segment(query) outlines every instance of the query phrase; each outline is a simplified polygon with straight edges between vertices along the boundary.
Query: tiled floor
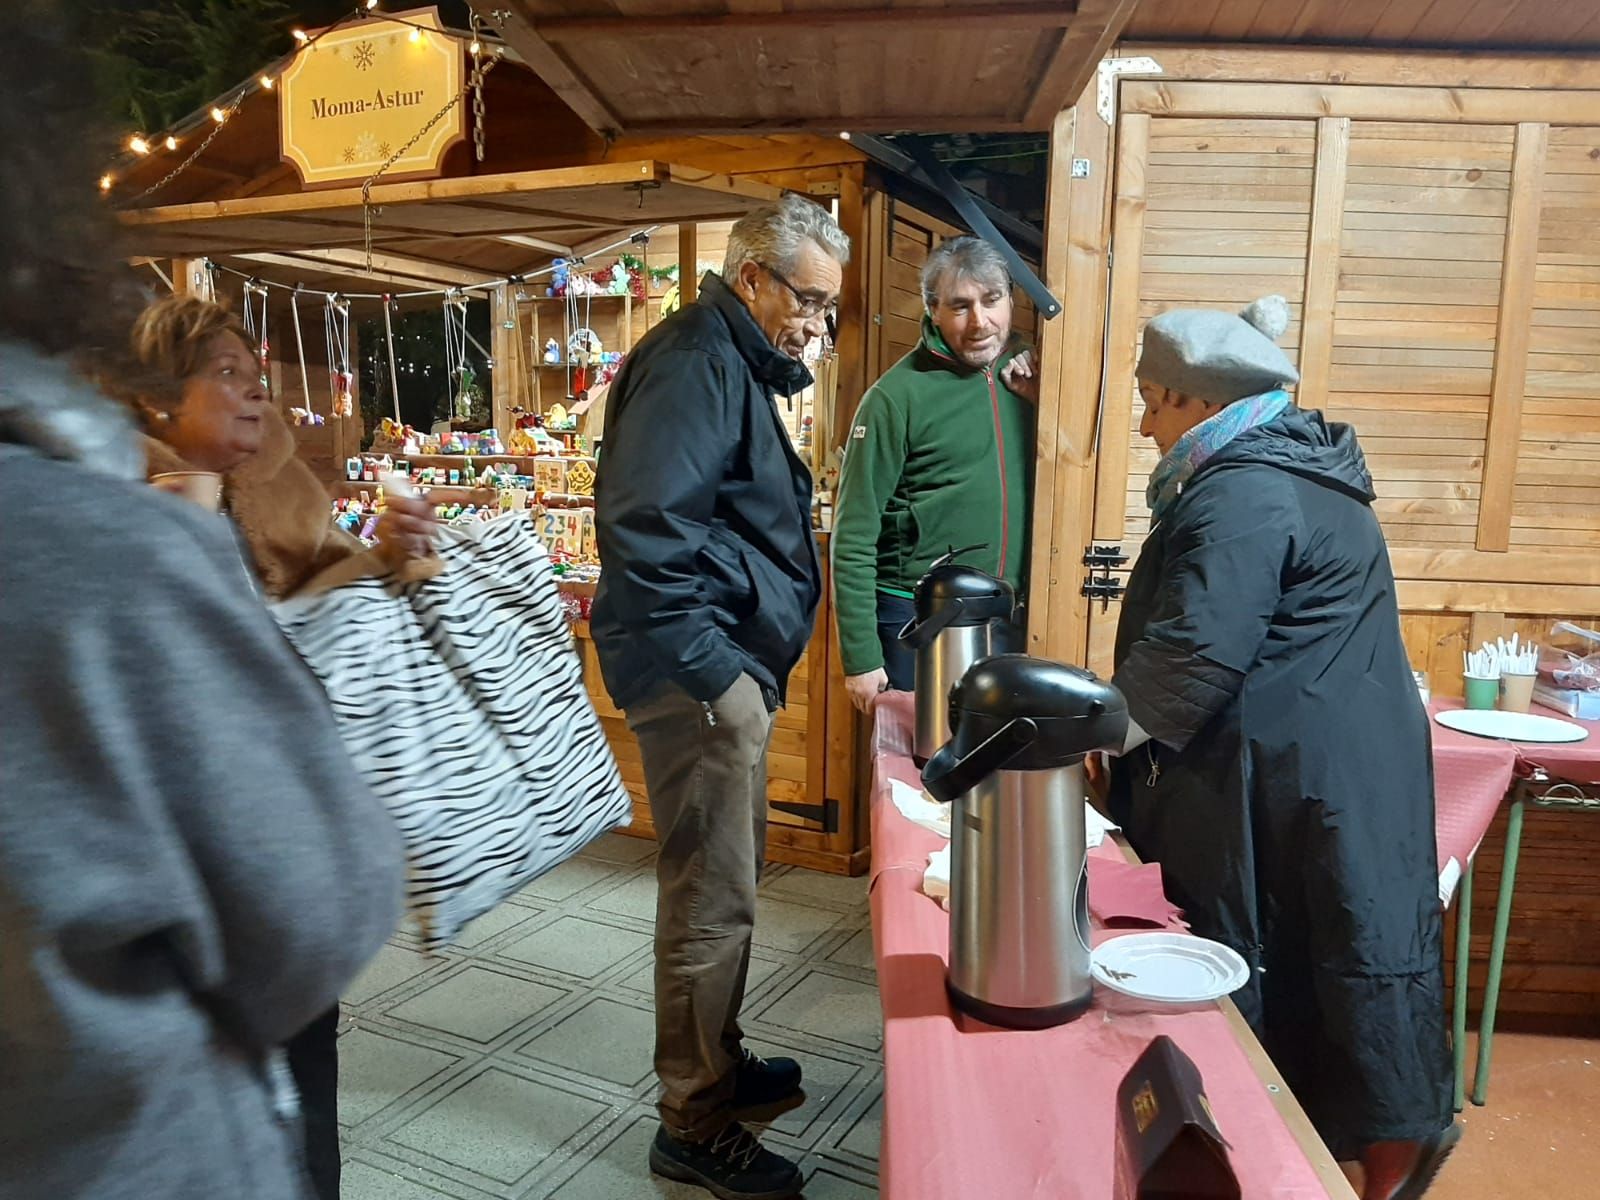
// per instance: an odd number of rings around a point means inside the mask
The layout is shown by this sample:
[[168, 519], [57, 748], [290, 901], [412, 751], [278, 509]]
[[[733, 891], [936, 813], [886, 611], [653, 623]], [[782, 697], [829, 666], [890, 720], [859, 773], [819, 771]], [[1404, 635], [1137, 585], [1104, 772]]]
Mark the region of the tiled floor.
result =
[[[655, 898], [653, 842], [610, 835], [468, 928], [458, 943], [438, 957], [424, 957], [404, 934], [398, 935], [347, 993], [340, 1048], [346, 1165], [344, 1200], [699, 1200], [707, 1193], [656, 1179], [646, 1169], [646, 1151], [655, 1128], [652, 1073], [651, 936]], [[798, 1057], [806, 1072], [807, 1104], [774, 1122], [769, 1143], [803, 1162], [808, 1200], [867, 1200], [874, 1195], [883, 1076], [881, 1023], [872, 961], [865, 881], [776, 866], [764, 875], [743, 1025], [754, 1051]]]

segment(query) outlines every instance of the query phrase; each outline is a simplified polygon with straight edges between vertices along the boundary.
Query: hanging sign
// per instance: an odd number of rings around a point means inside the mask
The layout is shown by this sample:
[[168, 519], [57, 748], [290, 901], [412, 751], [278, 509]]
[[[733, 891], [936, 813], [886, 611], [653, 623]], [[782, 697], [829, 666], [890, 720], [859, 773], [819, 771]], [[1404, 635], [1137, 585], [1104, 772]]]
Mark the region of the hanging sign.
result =
[[383, 174], [383, 182], [439, 176], [446, 151], [465, 136], [465, 103], [460, 103], [423, 133], [417, 134], [463, 88], [463, 48], [457, 39], [445, 35], [436, 9], [400, 13], [404, 20], [372, 19], [340, 27], [301, 50], [279, 80], [279, 123], [282, 158], [293, 164], [307, 187], [365, 180], [407, 144], [418, 138]]

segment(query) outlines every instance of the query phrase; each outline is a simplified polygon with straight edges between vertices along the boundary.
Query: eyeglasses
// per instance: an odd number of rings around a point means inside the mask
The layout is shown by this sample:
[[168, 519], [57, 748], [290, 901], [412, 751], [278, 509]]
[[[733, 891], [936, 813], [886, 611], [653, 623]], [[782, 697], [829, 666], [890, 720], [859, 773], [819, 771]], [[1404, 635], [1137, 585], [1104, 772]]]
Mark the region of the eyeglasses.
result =
[[822, 314], [831, 328], [836, 325], [838, 312], [838, 300], [825, 301], [812, 294], [805, 293], [800, 290], [778, 270], [766, 264], [758, 264], [772, 277], [791, 293], [798, 305], [799, 315], [808, 319]]

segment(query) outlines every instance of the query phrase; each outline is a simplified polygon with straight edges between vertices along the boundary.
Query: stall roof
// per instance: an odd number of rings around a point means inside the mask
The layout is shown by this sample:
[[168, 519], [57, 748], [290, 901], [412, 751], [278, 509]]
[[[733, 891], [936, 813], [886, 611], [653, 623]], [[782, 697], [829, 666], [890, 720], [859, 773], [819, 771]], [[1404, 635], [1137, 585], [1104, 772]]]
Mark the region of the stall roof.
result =
[[792, 0], [779, 4], [738, 0], [603, 0], [577, 16], [568, 0], [471, 0], [473, 6], [593, 128], [614, 133], [795, 129], [862, 132], [1047, 130], [1057, 113], [1081, 93], [1138, 0], [1083, 0], [1020, 4], [1003, 0]]
[[1600, 5], [1593, 0], [1283, 0], [1197, 0], [1188, 4], [1165, 0], [1142, 0], [1123, 31], [1125, 40], [1375, 46], [1420, 48], [1591, 51], [1600, 48]]

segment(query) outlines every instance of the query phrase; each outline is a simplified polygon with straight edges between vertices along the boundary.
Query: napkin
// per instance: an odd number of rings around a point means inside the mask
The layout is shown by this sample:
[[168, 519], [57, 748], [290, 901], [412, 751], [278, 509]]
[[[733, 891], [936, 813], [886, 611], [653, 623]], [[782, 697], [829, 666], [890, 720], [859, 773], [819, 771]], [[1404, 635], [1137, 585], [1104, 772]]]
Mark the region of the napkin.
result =
[[[937, 803], [924, 792], [898, 780], [890, 780], [891, 797], [898, 811], [911, 822], [949, 838], [951, 805]], [[1106, 834], [1119, 828], [1086, 802], [1084, 806], [1085, 816], [1086, 848], [1092, 849], [1101, 845]]]

